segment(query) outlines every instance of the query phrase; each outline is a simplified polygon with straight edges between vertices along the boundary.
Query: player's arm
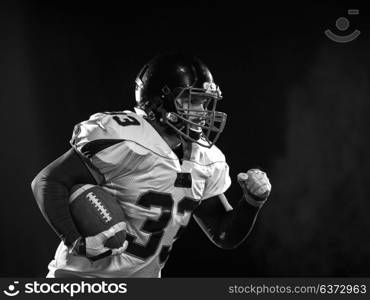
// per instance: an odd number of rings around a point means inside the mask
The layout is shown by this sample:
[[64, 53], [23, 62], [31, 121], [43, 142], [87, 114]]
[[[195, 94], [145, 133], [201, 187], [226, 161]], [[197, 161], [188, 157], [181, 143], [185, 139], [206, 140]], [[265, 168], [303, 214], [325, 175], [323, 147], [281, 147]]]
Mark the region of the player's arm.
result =
[[117, 224], [108, 230], [91, 237], [82, 238], [73, 221], [69, 208], [69, 198], [71, 188], [76, 184], [98, 184], [76, 151], [72, 148], [47, 166], [37, 175], [31, 184], [34, 196], [42, 213], [47, 221], [64, 243], [65, 245], [69, 247], [72, 253], [85, 256], [92, 260], [96, 260], [111, 255], [122, 253], [127, 246], [127, 242], [121, 248], [112, 250], [104, 247], [105, 241], [118, 232], [124, 229], [124, 224]]
[[69, 209], [69, 197], [71, 188], [76, 184], [97, 184], [95, 180], [75, 150], [72, 148], [45, 167], [33, 180], [31, 185], [34, 196], [43, 215], [47, 221], [57, 234], [67, 246], [71, 246], [80, 236], [80, 235], [72, 219]]
[[236, 247], [246, 239], [253, 227], [257, 217], [258, 213], [262, 206], [266, 202], [271, 190], [271, 185], [265, 173], [258, 170], [251, 170], [245, 174], [243, 173], [238, 175], [238, 180], [243, 190], [243, 196], [234, 208], [228, 203], [224, 193], [207, 199], [194, 211], [194, 217], [197, 222], [210, 239], [218, 246], [225, 249], [232, 249]]

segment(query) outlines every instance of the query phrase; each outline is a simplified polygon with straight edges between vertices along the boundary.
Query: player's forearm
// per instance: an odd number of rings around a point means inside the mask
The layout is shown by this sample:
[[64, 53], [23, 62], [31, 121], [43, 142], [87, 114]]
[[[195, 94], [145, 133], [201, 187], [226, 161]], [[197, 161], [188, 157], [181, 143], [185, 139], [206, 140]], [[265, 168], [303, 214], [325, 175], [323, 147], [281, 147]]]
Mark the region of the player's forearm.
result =
[[89, 172], [80, 158], [72, 148], [63, 155], [58, 158], [43, 169], [37, 176], [32, 183], [32, 187], [33, 193], [42, 213], [47, 221], [67, 246], [71, 245], [80, 235], [74, 223], [69, 210], [69, 192], [74, 185], [84, 183], [97, 184]]
[[218, 233], [219, 234], [215, 235], [216, 240], [215, 242], [220, 245], [220, 247], [227, 249], [232, 249], [236, 247], [240, 244], [247, 238], [254, 226], [259, 210], [260, 209], [248, 203], [244, 197], [238, 202], [236, 207], [231, 211], [227, 213], [220, 219], [219, 224]]
[[226, 211], [216, 196], [215, 198], [208, 199], [194, 212], [194, 217], [198, 223], [212, 241], [218, 246], [224, 249], [232, 249], [236, 247], [246, 239], [253, 227], [259, 210], [260, 209], [248, 203], [244, 197], [243, 197], [233, 209], [234, 210]]
[[69, 194], [69, 190], [62, 184], [52, 180], [37, 176], [32, 184], [32, 188], [34, 196], [45, 219], [67, 246], [70, 246], [80, 235], [72, 220], [69, 210], [68, 204]]

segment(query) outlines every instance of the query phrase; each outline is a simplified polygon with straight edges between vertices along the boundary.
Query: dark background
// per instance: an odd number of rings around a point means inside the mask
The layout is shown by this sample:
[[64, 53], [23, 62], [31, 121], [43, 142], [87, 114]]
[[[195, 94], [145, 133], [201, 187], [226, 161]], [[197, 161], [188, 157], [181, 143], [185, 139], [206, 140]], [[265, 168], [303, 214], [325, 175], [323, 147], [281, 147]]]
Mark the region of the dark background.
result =
[[[331, 2], [324, 4], [266, 5], [256, 6], [241, 4], [205, 2], [159, 3], [149, 6], [142, 1], [135, 6], [122, 1], [116, 3], [105, 1], [99, 3], [31, 2], [10, 1], [1, 3], [0, 26], [1, 30], [0, 53], [1, 199], [0, 203], [1, 257], [0, 277], [46, 276], [48, 262], [52, 259], [59, 240], [44, 220], [31, 193], [30, 183], [39, 170], [67, 150], [74, 125], [98, 111], [131, 109], [134, 104], [134, 79], [143, 64], [161, 51], [184, 50], [196, 54], [209, 66], [225, 97], [218, 109], [228, 113], [228, 124], [217, 144], [226, 155], [234, 182], [227, 195], [231, 199], [239, 199], [240, 191], [235, 179], [237, 173], [258, 166], [267, 171], [273, 186], [271, 197], [261, 212], [252, 234], [238, 249], [225, 251], [217, 248], [209, 241], [193, 221], [180, 240], [176, 243], [162, 275], [166, 277], [189, 277], [370, 276], [370, 198], [369, 154], [370, 74], [370, 20], [368, 12], [359, 5]], [[351, 25], [346, 34], [357, 28], [362, 31], [360, 37], [348, 44], [339, 44], [328, 39], [323, 33], [328, 27], [337, 33], [335, 22], [341, 15], [349, 18]], [[348, 8], [360, 9], [360, 16], [347, 16]]]

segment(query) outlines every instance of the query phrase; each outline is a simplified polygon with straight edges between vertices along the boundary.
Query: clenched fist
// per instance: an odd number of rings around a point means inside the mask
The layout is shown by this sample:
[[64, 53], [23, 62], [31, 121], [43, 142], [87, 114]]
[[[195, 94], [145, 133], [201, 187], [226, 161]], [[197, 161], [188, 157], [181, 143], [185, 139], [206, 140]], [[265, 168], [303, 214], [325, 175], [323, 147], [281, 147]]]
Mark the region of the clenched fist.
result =
[[248, 202], [254, 206], [261, 207], [266, 201], [271, 191], [271, 185], [266, 173], [258, 169], [251, 169], [244, 173], [238, 173], [237, 179], [241, 187]]

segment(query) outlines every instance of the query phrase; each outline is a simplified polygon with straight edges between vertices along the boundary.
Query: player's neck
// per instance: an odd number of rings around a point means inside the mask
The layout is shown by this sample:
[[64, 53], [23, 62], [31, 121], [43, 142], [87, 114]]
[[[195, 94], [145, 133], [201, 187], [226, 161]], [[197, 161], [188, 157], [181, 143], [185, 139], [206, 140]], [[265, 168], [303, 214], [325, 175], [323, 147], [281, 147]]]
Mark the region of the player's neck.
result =
[[165, 133], [161, 134], [162, 137], [166, 142], [172, 150], [180, 146], [181, 145], [181, 141], [178, 137], [171, 135], [170, 135], [164, 132]]
[[181, 139], [178, 137], [172, 134], [170, 134], [161, 126], [154, 122], [151, 122], [151, 124], [154, 128], [159, 134], [162, 138], [168, 145], [171, 149], [174, 149], [178, 147], [181, 143]]
[[[158, 124], [154, 122], [150, 122], [153, 127], [159, 134], [162, 138], [168, 145], [179, 158], [180, 161], [186, 160], [190, 160], [191, 155], [192, 151], [192, 144], [191, 142], [187, 142], [182, 139], [179, 137], [173, 134], [168, 133], [163, 127]], [[181, 152], [181, 155], [178, 154]], [[183, 149], [178, 149], [181, 148]], [[181, 150], [180, 152], [178, 151]]]

